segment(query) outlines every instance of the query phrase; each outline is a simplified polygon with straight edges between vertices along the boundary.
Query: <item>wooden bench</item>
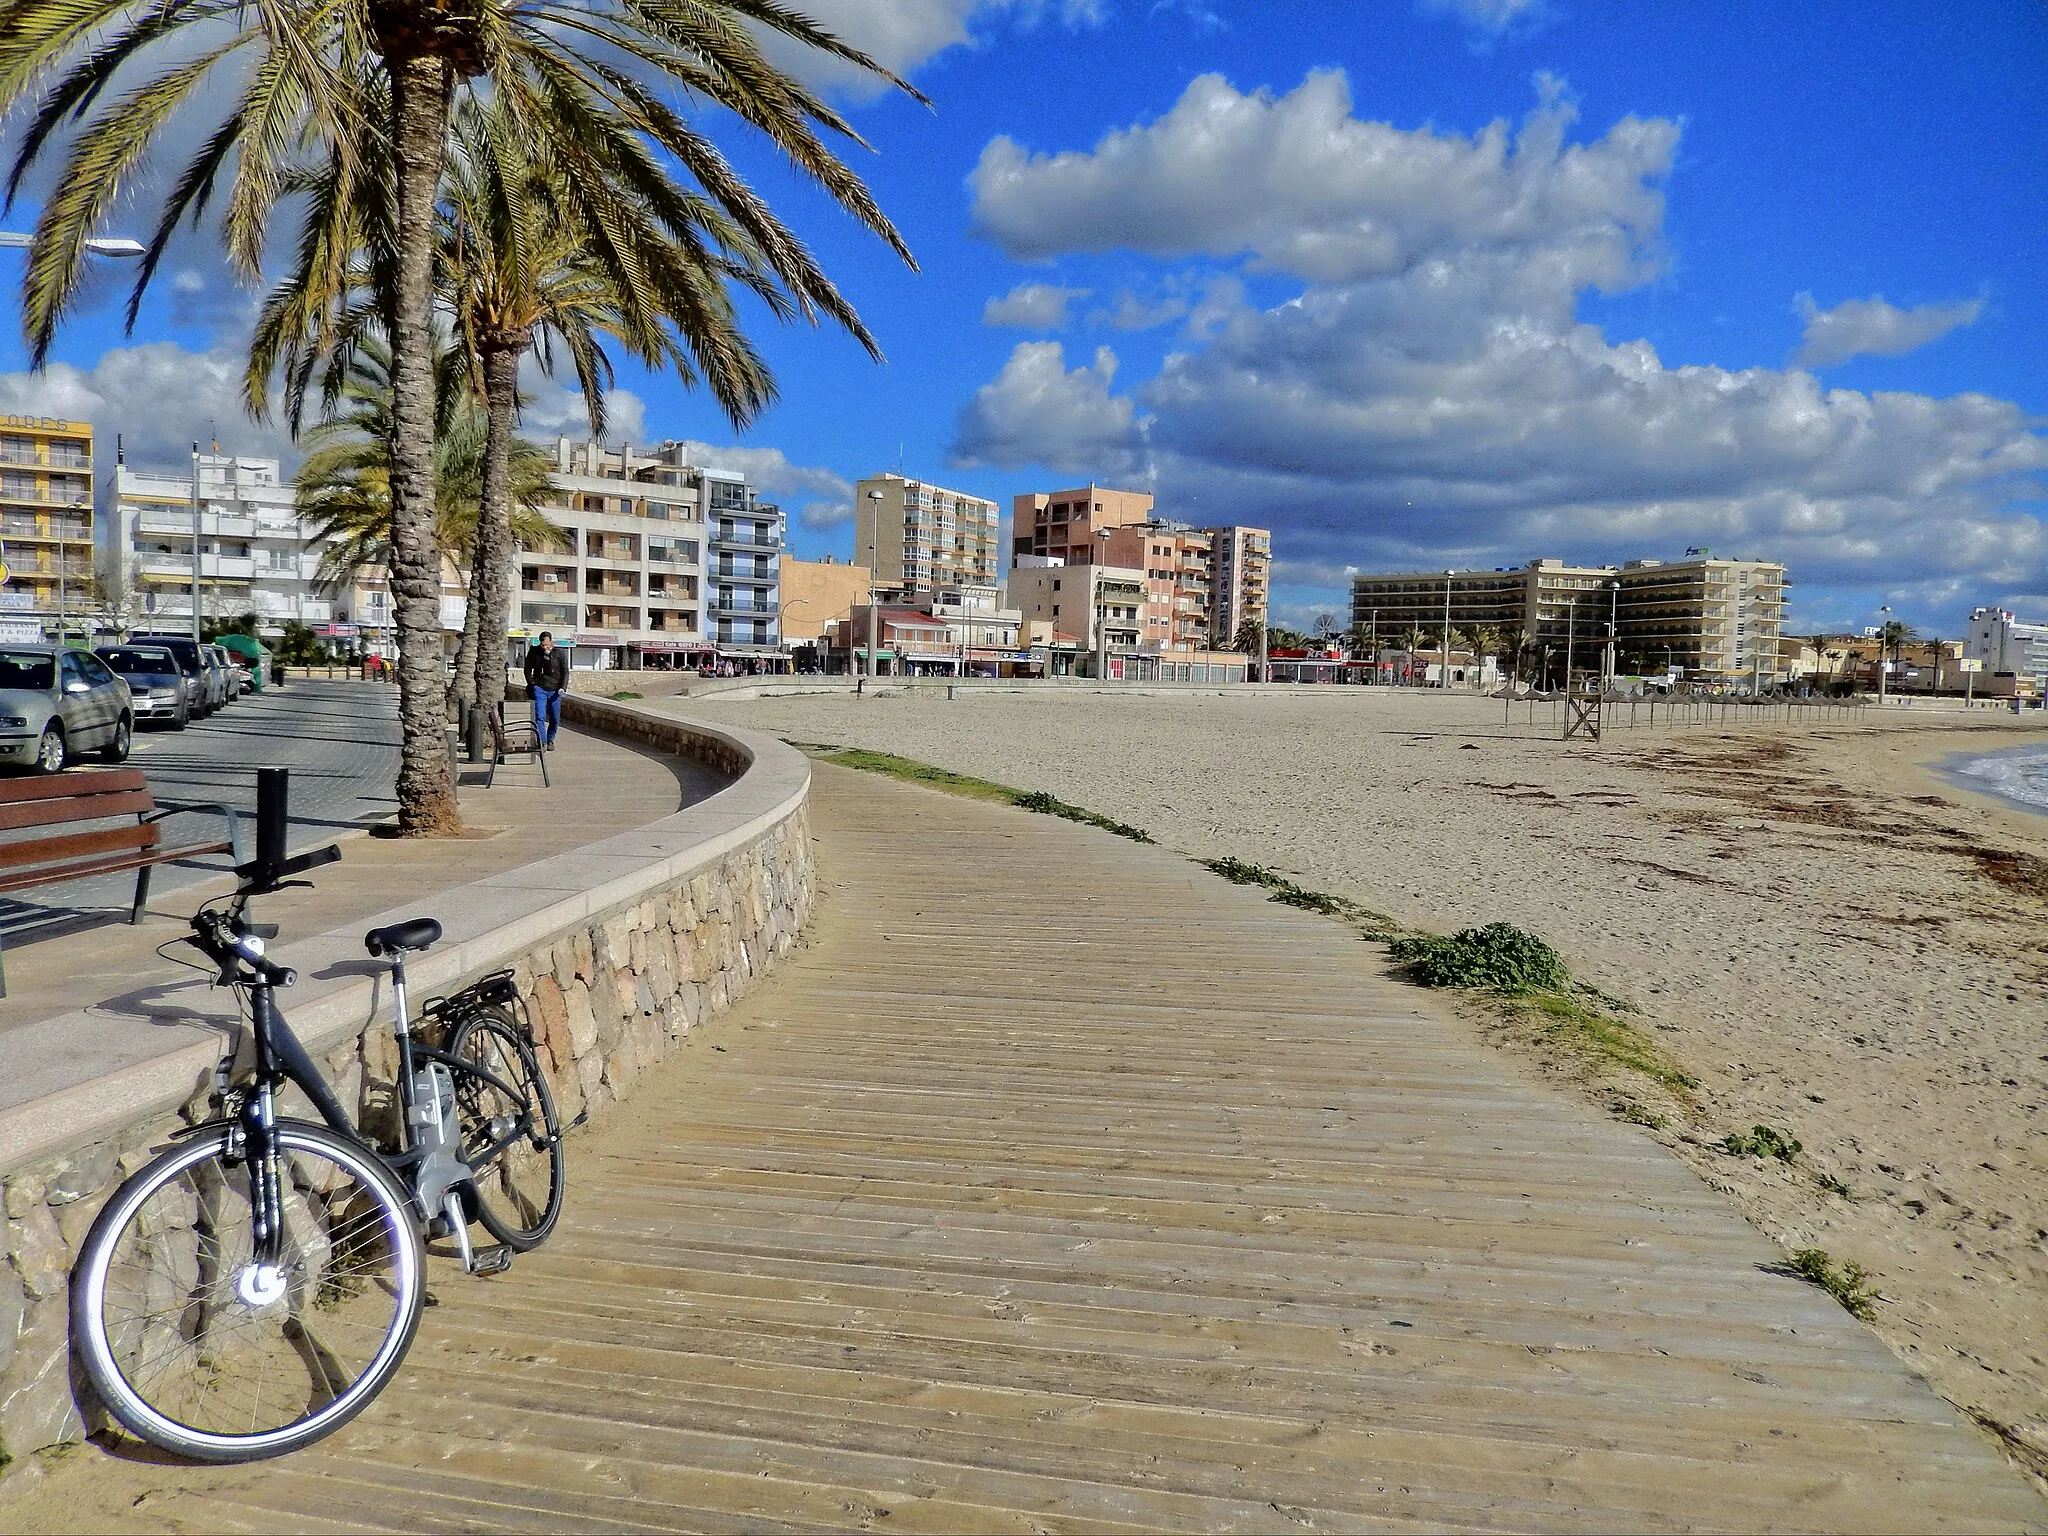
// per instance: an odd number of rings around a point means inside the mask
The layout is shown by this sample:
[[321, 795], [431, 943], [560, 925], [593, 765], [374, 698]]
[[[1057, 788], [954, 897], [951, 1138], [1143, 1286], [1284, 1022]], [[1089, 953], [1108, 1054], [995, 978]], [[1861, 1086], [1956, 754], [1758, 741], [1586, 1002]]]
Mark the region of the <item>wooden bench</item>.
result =
[[[140, 923], [155, 865], [208, 854], [231, 853], [238, 865], [244, 861], [239, 817], [230, 806], [177, 804], [159, 807], [138, 769], [64, 773], [48, 777], [0, 780], [0, 833], [35, 828], [35, 835], [0, 841], [0, 895], [107, 874], [137, 872], [130, 922]], [[227, 840], [165, 848], [159, 821], [168, 816], [194, 810], [218, 811], [227, 819]], [[136, 822], [75, 832], [62, 829], [132, 815]], [[0, 954], [0, 998], [5, 996], [4, 954]]]

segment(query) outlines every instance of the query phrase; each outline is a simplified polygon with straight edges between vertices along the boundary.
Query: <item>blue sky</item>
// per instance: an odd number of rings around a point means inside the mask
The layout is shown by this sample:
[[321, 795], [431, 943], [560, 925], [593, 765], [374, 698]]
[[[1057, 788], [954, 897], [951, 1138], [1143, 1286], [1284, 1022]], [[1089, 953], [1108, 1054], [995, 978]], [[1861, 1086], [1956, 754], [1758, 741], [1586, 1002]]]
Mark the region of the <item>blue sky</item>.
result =
[[[848, 553], [848, 482], [887, 466], [996, 497], [1088, 480], [1155, 488], [1165, 515], [1274, 527], [1282, 618], [1342, 611], [1344, 570], [1678, 555], [1694, 544], [1792, 566], [1795, 627], [1865, 625], [1885, 601], [1926, 630], [1952, 634], [1979, 601], [2048, 613], [2048, 539], [2042, 534], [2048, 246], [2048, 10], [2030, 0], [1983, 0], [1971, 7], [1597, 4], [1576, 0], [812, 0], [811, 11], [916, 80], [934, 108], [827, 77], [874, 151], [849, 151], [918, 254], [914, 274], [727, 123], [722, 141], [822, 254], [889, 353], [879, 368], [840, 335], [759, 324], [783, 399], [730, 453], [790, 507], [801, 551]], [[26, 377], [18, 338], [0, 337], [0, 406], [93, 418], [158, 457], [218, 423], [223, 446], [290, 448], [234, 414], [232, 380], [249, 310], [202, 239], [192, 241], [127, 339], [110, 304], [79, 315], [45, 379]], [[668, 380], [625, 373], [613, 415], [640, 436], [736, 444], [714, 407]], [[575, 399], [537, 379], [528, 423], [537, 433], [574, 420]]]

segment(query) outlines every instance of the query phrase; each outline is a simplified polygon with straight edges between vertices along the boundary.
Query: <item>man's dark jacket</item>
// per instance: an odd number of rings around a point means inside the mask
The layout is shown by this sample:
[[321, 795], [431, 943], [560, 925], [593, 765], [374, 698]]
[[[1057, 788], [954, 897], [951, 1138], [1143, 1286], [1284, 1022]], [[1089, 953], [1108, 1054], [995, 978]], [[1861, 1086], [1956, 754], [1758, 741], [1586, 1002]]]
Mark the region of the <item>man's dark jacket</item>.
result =
[[568, 656], [561, 647], [549, 653], [537, 646], [529, 649], [523, 664], [524, 677], [528, 687], [559, 691], [566, 687], [568, 672]]

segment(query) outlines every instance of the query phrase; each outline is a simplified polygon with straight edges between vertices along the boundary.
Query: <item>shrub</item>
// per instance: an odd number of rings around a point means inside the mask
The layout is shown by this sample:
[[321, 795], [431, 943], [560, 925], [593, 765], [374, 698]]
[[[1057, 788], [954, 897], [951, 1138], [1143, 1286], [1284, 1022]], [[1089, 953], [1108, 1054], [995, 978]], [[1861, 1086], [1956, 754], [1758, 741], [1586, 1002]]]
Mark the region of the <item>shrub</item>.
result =
[[1445, 936], [1420, 936], [1396, 939], [1389, 948], [1393, 958], [1407, 965], [1417, 980], [1430, 987], [1487, 988], [1511, 994], [1565, 990], [1571, 985], [1568, 970], [1559, 954], [1539, 938], [1507, 923], [1495, 923]]
[[1836, 1266], [1824, 1249], [1806, 1248], [1793, 1252], [1789, 1269], [1793, 1274], [1828, 1291], [1852, 1315], [1865, 1320], [1872, 1318], [1875, 1302], [1882, 1298], [1876, 1290], [1867, 1284], [1868, 1272], [1852, 1260]]
[[1754, 1126], [1746, 1136], [1732, 1133], [1723, 1139], [1723, 1149], [1731, 1155], [1762, 1158], [1769, 1157], [1789, 1164], [1799, 1154], [1802, 1144], [1797, 1140], [1768, 1126], [1759, 1124]]

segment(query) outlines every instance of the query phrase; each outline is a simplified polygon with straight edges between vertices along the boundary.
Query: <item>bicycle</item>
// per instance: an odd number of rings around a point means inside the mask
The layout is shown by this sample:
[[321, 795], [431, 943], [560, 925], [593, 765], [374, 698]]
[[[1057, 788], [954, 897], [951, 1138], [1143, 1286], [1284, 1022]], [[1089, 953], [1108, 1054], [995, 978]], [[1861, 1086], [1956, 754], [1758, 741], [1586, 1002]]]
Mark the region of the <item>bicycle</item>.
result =
[[[415, 1039], [406, 1001], [405, 957], [439, 940], [441, 924], [425, 917], [369, 931], [365, 947], [390, 965], [398, 1062], [394, 1148], [375, 1146], [351, 1120], [277, 1008], [274, 992], [295, 984], [295, 973], [264, 955], [277, 928], [248, 921], [247, 901], [341, 855], [333, 846], [277, 864], [244, 866], [236, 893], [200, 907], [187, 938], [217, 970], [216, 984], [245, 990], [254, 1072], [236, 1075], [230, 1058], [217, 1073], [218, 1116], [176, 1134], [172, 1146], [121, 1184], [91, 1226], [72, 1274], [73, 1333], [87, 1376], [116, 1421], [142, 1440], [194, 1460], [256, 1461], [302, 1448], [348, 1423], [392, 1380], [414, 1337], [424, 1300], [426, 1240], [451, 1237], [466, 1273], [493, 1274], [548, 1236], [562, 1208], [562, 1133], [509, 972], [497, 973], [422, 1012], [446, 1037], [440, 1047]], [[277, 1094], [289, 1084], [300, 1088], [325, 1124], [278, 1115]], [[475, 1248], [467, 1230], [474, 1217], [498, 1242]]]

